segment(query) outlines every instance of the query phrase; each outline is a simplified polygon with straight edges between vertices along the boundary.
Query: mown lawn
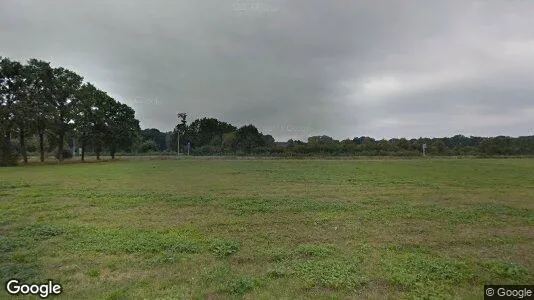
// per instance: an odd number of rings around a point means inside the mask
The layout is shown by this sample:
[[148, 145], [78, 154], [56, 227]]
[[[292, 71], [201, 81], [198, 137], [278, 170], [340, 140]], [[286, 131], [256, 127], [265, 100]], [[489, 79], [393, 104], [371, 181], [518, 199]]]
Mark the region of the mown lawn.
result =
[[[0, 276], [3, 284], [13, 276], [27, 282], [45, 282], [48, 278], [61, 283], [64, 291], [60, 298], [118, 299], [245, 298], [252, 299], [291, 298], [423, 298], [431, 296], [446, 298], [482, 298], [484, 283], [534, 284], [534, 159], [478, 160], [474, 159], [412, 160], [152, 160], [0, 168]], [[0, 298], [8, 297], [3, 287]]]

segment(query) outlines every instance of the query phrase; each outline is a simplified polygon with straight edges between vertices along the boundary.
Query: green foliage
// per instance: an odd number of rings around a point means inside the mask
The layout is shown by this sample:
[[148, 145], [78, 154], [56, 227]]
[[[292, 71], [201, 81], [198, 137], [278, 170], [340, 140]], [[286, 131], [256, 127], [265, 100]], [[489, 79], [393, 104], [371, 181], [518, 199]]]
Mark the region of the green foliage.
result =
[[[62, 151], [62, 159], [69, 159], [73, 157], [71, 156], [73, 156], [71, 151], [66, 149]], [[59, 159], [60, 158], [59, 153], [56, 153], [56, 159]]]
[[77, 94], [82, 85], [83, 78], [74, 72], [61, 67], [52, 69], [53, 78], [51, 86], [52, 96], [52, 101], [54, 109], [50, 126], [50, 130], [55, 134], [58, 144], [58, 158], [61, 162], [64, 159], [63, 154], [64, 141], [67, 133], [71, 128], [71, 122], [74, 117], [75, 108], [77, 101]]
[[141, 130], [140, 134], [143, 141], [143, 145], [145, 143], [150, 143], [150, 147], [143, 146], [142, 149], [143, 152], [146, 152], [154, 150], [155, 151], [163, 151], [167, 149], [166, 142], [166, 134], [154, 128], [150, 128], [152, 129], [145, 129]]
[[503, 279], [507, 279], [515, 281], [518, 284], [524, 283], [525, 278], [529, 278], [530, 276], [529, 272], [521, 266], [517, 265], [513, 263], [509, 263], [498, 260], [491, 260], [483, 263], [482, 264], [483, 267], [494, 276], [501, 280]]
[[262, 135], [254, 125], [246, 125], [239, 128], [236, 132], [236, 147], [241, 150], [248, 154], [252, 152], [253, 148], [260, 147], [265, 145], [265, 141]]
[[414, 291], [421, 296], [436, 289], [445, 293], [452, 291], [452, 286], [465, 282], [473, 277], [472, 271], [464, 262], [449, 259], [434, 257], [427, 254], [416, 252], [407, 252], [387, 251], [384, 255], [382, 261], [382, 265], [392, 283], [405, 287]]
[[146, 140], [142, 143], [140, 151], [141, 150], [144, 154], [145, 153], [153, 151], [158, 151], [158, 146], [155, 141], [151, 140]]
[[97, 269], [90, 269], [87, 273], [88, 276], [91, 277], [99, 277], [100, 275], [100, 271]]
[[487, 283], [518, 284], [532, 282], [532, 205], [531, 172], [534, 166], [533, 159], [295, 160], [212, 159], [136, 160], [116, 162], [60, 166], [53, 164], [34, 167], [0, 169], [0, 280], [15, 276], [27, 282], [45, 282], [49, 277], [67, 285], [69, 298], [215, 299], [237, 298], [256, 299], [310, 298], [331, 299], [472, 299], [483, 297], [480, 287]]
[[108, 294], [106, 298], [104, 299], [109, 300], [122, 300], [129, 299], [127, 291], [125, 288], [120, 288], [122, 289], [117, 289]]
[[31, 223], [5, 235], [0, 235], [0, 280], [5, 281], [10, 278], [18, 278], [22, 280], [36, 280], [40, 273], [39, 253], [36, 248], [42, 242], [61, 235], [65, 232], [62, 228], [56, 226], [50, 223], [42, 222], [37, 223]]
[[220, 290], [227, 293], [240, 296], [245, 294], [251, 291], [255, 288], [259, 286], [261, 281], [257, 278], [250, 276], [236, 276], [238, 277], [233, 277], [221, 286]]
[[0, 147], [0, 166], [16, 166], [18, 163], [20, 159], [20, 155], [16, 150], [15, 151], [16, 147], [11, 141], [5, 143], [9, 143], [9, 145], [7, 146]]
[[[66, 139], [77, 138], [83, 149], [91, 145], [98, 154], [105, 148], [109, 149], [112, 157], [118, 149], [130, 149], [133, 142], [139, 131], [139, 123], [135, 118], [133, 109], [114, 100], [104, 92], [98, 90], [89, 83], [82, 84], [83, 78], [74, 72], [61, 67], [52, 68], [49, 63], [33, 59], [24, 65], [7, 59], [0, 59], [0, 128], [1, 134], [0, 165], [11, 165], [18, 160], [19, 154], [23, 156], [25, 163], [27, 159], [26, 138], [35, 134], [39, 135], [39, 151], [41, 155], [41, 161], [44, 161], [45, 151], [45, 135], [49, 139], [48, 143], [57, 146], [56, 158], [62, 161], [68, 155], [64, 148]], [[9, 143], [10, 137], [15, 135], [19, 138], [20, 146], [17, 152]]]
[[300, 256], [305, 257], [324, 257], [333, 254], [335, 249], [332, 245], [326, 245], [306, 244], [302, 244], [304, 245], [299, 245], [296, 249], [296, 251]]
[[312, 287], [323, 287], [333, 289], [355, 289], [364, 284], [367, 280], [360, 272], [359, 261], [332, 259], [328, 259], [324, 260], [309, 260], [297, 263], [295, 267], [296, 274]]
[[220, 239], [216, 239], [211, 242], [210, 249], [210, 251], [214, 254], [219, 257], [226, 257], [231, 255], [235, 253], [239, 250], [240, 246], [238, 242], [232, 240]]
[[128, 229], [124, 228], [114, 229], [79, 228], [70, 235], [70, 240], [69, 247], [74, 250], [79, 251], [88, 251], [114, 254], [117, 253], [155, 253], [159, 252], [174, 253], [198, 253], [202, 248], [203, 242], [201, 238], [190, 234], [186, 232], [176, 231], [160, 231], [136, 230]]
[[[185, 135], [181, 138], [185, 141], [191, 141], [193, 146], [192, 155], [218, 155], [222, 154], [243, 155], [253, 154], [260, 155], [300, 157], [313, 156], [397, 156], [410, 157], [422, 155], [422, 145], [427, 144], [427, 155], [434, 156], [455, 156], [468, 155], [491, 156], [534, 155], [534, 136], [528, 136], [515, 138], [507, 137], [483, 138], [458, 135], [447, 138], [427, 138], [411, 139], [399, 138], [376, 140], [369, 137], [361, 137], [339, 141], [325, 135], [309, 137], [307, 143], [291, 140], [284, 142], [275, 142], [273, 136], [261, 134], [253, 125], [243, 126], [237, 130], [231, 125], [212, 118], [202, 118], [194, 121], [184, 130]], [[163, 136], [164, 134], [154, 129], [150, 129], [151, 133], [146, 135], [145, 140], [149, 140], [153, 136]], [[175, 143], [172, 149], [176, 149], [176, 133], [167, 133], [171, 138], [171, 143]], [[183, 142], [184, 146], [187, 142]]]
[[270, 278], [277, 279], [291, 276], [295, 274], [295, 271], [291, 268], [284, 265], [278, 264], [266, 271], [266, 275]]
[[194, 121], [188, 126], [186, 131], [185, 140], [190, 140], [194, 147], [211, 146], [220, 146], [223, 141], [223, 135], [234, 132], [237, 128], [232, 125], [218, 120], [213, 118], [202, 118]]

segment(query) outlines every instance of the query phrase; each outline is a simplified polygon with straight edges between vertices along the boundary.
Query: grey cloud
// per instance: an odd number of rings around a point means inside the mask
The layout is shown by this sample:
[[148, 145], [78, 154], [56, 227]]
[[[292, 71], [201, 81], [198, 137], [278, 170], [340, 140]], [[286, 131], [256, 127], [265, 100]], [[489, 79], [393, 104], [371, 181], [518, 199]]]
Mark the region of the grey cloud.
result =
[[[499, 134], [502, 130], [512, 135], [531, 134], [534, 121], [522, 112], [531, 108], [534, 55], [529, 54], [528, 47], [534, 48], [534, 22], [530, 18], [534, 5], [528, 1], [332, 1], [246, 0], [224, 1], [22, 1], [6, 0], [0, 13], [0, 39], [3, 45], [1, 55], [23, 60], [33, 57], [42, 58], [73, 69], [118, 99], [134, 107], [143, 127], [156, 127], [166, 131], [174, 126], [176, 110], [189, 112], [191, 117], [213, 116], [238, 125], [252, 123], [279, 139], [302, 138], [315, 134], [326, 134], [339, 138], [367, 135], [380, 137], [429, 135], [437, 136], [463, 130], [467, 134]], [[500, 125], [482, 124], [492, 116], [500, 116], [503, 121], [515, 116], [517, 122], [504, 122]], [[361, 90], [368, 82], [376, 82], [372, 92]]]

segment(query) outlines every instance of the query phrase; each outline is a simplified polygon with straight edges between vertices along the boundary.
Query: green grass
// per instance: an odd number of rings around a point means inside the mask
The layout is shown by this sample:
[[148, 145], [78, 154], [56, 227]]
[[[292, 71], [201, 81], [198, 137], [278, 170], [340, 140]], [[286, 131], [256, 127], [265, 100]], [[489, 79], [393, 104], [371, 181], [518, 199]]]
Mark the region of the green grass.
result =
[[[534, 280], [534, 159], [313, 160], [148, 160], [0, 168], [0, 276], [3, 283], [13, 276], [29, 283], [52, 280], [62, 283], [64, 292], [59, 298], [117, 299], [318, 298], [398, 298], [419, 299], [482, 298], [483, 284], [532, 284]], [[2, 290], [0, 299], [8, 295]]]

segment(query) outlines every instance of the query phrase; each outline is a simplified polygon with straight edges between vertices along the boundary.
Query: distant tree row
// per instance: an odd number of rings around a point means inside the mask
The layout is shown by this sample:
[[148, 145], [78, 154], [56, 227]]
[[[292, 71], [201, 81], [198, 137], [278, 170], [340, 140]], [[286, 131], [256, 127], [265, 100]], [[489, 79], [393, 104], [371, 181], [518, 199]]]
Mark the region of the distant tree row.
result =
[[172, 132], [161, 132], [157, 129], [146, 129], [141, 131], [142, 143], [140, 148], [142, 152], [169, 152], [176, 151], [177, 130], [180, 130], [180, 148], [183, 154], [189, 142], [192, 155], [250, 155], [299, 156], [421, 156], [423, 145], [426, 145], [426, 153], [433, 156], [462, 155], [495, 156], [534, 155], [534, 136], [516, 137], [517, 138], [503, 136], [493, 137], [468, 137], [461, 135], [443, 138], [426, 138], [410, 139], [400, 138], [376, 140], [370, 137], [359, 137], [339, 141], [328, 136], [313, 136], [308, 138], [307, 142], [296, 140], [290, 140], [286, 142], [276, 142], [272, 136], [262, 134], [254, 125], [248, 125], [237, 128], [232, 125], [213, 118], [204, 118], [193, 121], [190, 125], [180, 124]]
[[98, 158], [106, 150], [113, 159], [117, 152], [166, 153], [177, 152], [178, 132], [180, 136], [180, 152], [195, 155], [262, 155], [285, 156], [376, 156], [419, 156], [425, 144], [428, 155], [534, 155], [534, 136], [513, 137], [500, 136], [491, 138], [456, 136], [449, 138], [389, 139], [376, 140], [369, 137], [359, 137], [340, 141], [328, 136], [311, 136], [306, 142], [295, 140], [277, 143], [271, 135], [264, 135], [253, 125], [246, 125], [239, 128], [214, 118], [200, 118], [187, 125], [186, 114], [179, 114], [180, 122], [173, 131], [162, 132], [157, 129], [146, 129], [141, 131], [133, 109], [115, 100], [105, 92], [98, 89], [74, 72], [60, 67], [54, 68], [47, 62], [31, 59], [25, 65], [0, 56], [0, 165], [14, 165], [21, 159], [27, 164], [29, 151], [39, 153], [41, 162], [45, 160], [46, 153], [55, 152], [57, 160], [68, 158], [76, 148], [81, 148], [81, 161], [88, 150]]
[[[72, 152], [64, 148], [71, 138], [78, 141], [83, 161], [85, 151], [89, 146], [98, 157], [102, 151], [107, 150], [113, 158], [117, 150], [129, 150], [139, 133], [139, 121], [135, 119], [135, 113], [133, 109], [117, 101], [88, 82], [83, 83], [83, 77], [63, 67], [53, 68], [48, 62], [32, 59], [25, 64], [5, 58], [0, 57], [0, 131], [1, 135], [0, 158], [0, 165], [16, 164], [20, 157], [27, 163], [27, 138], [36, 138], [41, 161], [45, 161], [45, 154], [51, 148], [56, 150], [56, 158], [61, 161]], [[15, 138], [19, 143], [12, 143]]]
[[419, 156], [423, 154], [423, 146], [426, 146], [426, 154], [433, 156], [461, 156], [465, 155], [478, 156], [511, 156], [534, 155], [534, 136], [514, 137], [501, 136], [495, 137], [467, 137], [460, 134], [452, 137], [438, 138], [419, 138], [415, 139], [397, 138], [376, 140], [370, 137], [359, 137], [339, 141], [327, 136], [316, 136], [308, 138], [308, 143], [290, 140], [286, 143], [277, 143], [277, 149], [273, 149], [280, 154], [299, 155], [305, 156], [314, 155], [385, 156]]
[[268, 149], [274, 147], [275, 143], [274, 138], [270, 135], [264, 135], [253, 125], [246, 125], [238, 128], [228, 123], [212, 118], [200, 118], [187, 125], [185, 121], [177, 125], [174, 131], [166, 132], [162, 132], [157, 129], [145, 129], [141, 131], [142, 143], [140, 148], [141, 152], [176, 151], [177, 147], [178, 131], [180, 134], [180, 148], [182, 153], [186, 153], [188, 144], [193, 155], [236, 154], [254, 154], [260, 149]]

